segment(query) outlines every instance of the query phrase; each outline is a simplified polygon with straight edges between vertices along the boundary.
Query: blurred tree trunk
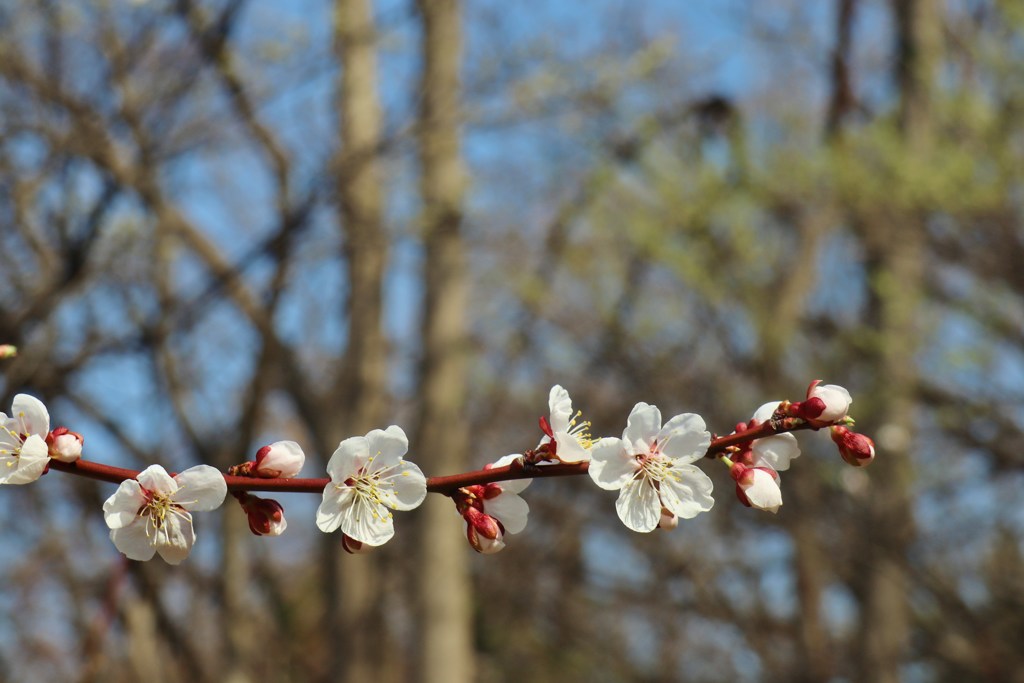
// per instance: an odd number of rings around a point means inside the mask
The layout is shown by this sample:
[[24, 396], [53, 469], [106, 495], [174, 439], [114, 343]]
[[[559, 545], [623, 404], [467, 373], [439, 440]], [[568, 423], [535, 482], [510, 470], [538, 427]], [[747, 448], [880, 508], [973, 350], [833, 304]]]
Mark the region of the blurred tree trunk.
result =
[[[873, 488], [867, 519], [874, 532], [866, 547], [865, 568], [862, 576], [863, 606], [860, 637], [861, 664], [858, 680], [868, 683], [899, 683], [902, 668], [909, 660], [910, 619], [908, 596], [908, 550], [915, 531], [911, 506], [912, 459], [911, 450], [914, 441], [915, 407], [918, 379], [916, 355], [920, 340], [917, 312], [923, 302], [925, 251], [924, 214], [914, 206], [898, 207], [865, 223], [874, 320], [878, 326], [875, 394], [878, 398], [870, 421], [880, 441], [880, 454], [871, 477]], [[894, 0], [897, 47], [896, 75], [901, 94], [900, 127], [907, 155], [914, 159], [927, 154], [930, 143], [930, 91], [941, 38], [941, 8], [937, 0]]]
[[[423, 23], [422, 61], [419, 116], [417, 132], [425, 255], [425, 298], [422, 337], [423, 348], [419, 392], [421, 400], [415, 442], [420, 451], [416, 454], [427, 472], [440, 474], [461, 470], [467, 463], [468, 430], [465, 403], [467, 372], [467, 321], [468, 289], [465, 247], [461, 233], [464, 176], [459, 139], [460, 115], [460, 61], [462, 46], [460, 4], [457, 0], [418, 0], [417, 7]], [[426, 683], [473, 680], [473, 652], [471, 632], [471, 602], [467, 546], [448, 500], [438, 496], [429, 496], [420, 514], [419, 557], [417, 576], [419, 645], [416, 678]]]
[[[380, 163], [381, 116], [377, 80], [376, 37], [371, 0], [336, 0], [333, 14], [335, 50], [340, 66], [337, 107], [341, 148], [335, 163], [348, 283], [345, 317], [348, 322], [347, 344], [332, 404], [338, 407], [328, 438], [332, 445], [344, 438], [384, 427], [387, 384], [387, 349], [382, 327], [382, 285], [388, 246], [382, 223], [382, 196]], [[335, 645], [330, 649], [332, 680], [353, 683], [374, 680], [386, 640], [380, 612], [380, 558], [374, 554], [347, 556], [336, 534], [327, 537], [329, 561], [330, 631]]]

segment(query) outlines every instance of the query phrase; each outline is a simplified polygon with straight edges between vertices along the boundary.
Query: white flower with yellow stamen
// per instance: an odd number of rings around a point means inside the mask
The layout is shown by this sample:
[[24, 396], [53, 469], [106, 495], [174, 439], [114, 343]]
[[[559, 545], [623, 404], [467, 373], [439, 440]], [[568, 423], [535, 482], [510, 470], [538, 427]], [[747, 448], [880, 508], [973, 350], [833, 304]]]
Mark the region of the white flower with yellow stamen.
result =
[[554, 385], [550, 391], [549, 396], [550, 422], [541, 418], [541, 426], [546, 435], [542, 438], [538, 450], [545, 450], [560, 461], [566, 463], [584, 462], [590, 459], [590, 450], [594, 443], [589, 430], [591, 425], [590, 421], [580, 421], [581, 412], [573, 412], [571, 399], [567, 391], [559, 385]]
[[327, 468], [331, 481], [324, 490], [322, 502], [317, 512], [317, 526], [327, 534], [339, 528], [351, 539], [370, 546], [378, 546], [388, 541], [394, 534], [392, 510], [410, 510], [418, 506], [426, 496], [426, 479], [419, 467], [402, 459], [408, 449], [408, 438], [400, 427], [393, 425], [384, 430], [372, 430], [364, 437], [352, 437], [342, 441], [330, 459]]
[[27, 394], [19, 394], [14, 397], [12, 404], [12, 416], [8, 418], [4, 413], [0, 412], [0, 484], [27, 484], [39, 478], [49, 462], [48, 447], [45, 440], [49, 430], [49, 414], [44, 404], [37, 399]]
[[195, 539], [191, 511], [207, 511], [215, 509], [221, 505], [227, 493], [226, 483], [222, 474], [212, 466], [200, 465], [188, 469], [172, 477], [159, 465], [152, 465], [140, 472], [136, 479], [125, 480], [103, 506], [105, 520], [111, 531], [111, 540], [120, 552], [132, 560], [147, 561], [157, 553], [169, 564], [178, 564], [188, 556]]
[[694, 414], [678, 414], [662, 426], [660, 412], [657, 407], [642, 402], [636, 404], [630, 415], [622, 438], [603, 438], [592, 447], [589, 474], [601, 488], [621, 491], [616, 504], [617, 515], [627, 527], [637, 532], [649, 532], [658, 527], [664, 510], [680, 518], [689, 519], [713, 507], [712, 482], [708, 476], [692, 464], [704, 456], [711, 442], [711, 437], [702, 418]]

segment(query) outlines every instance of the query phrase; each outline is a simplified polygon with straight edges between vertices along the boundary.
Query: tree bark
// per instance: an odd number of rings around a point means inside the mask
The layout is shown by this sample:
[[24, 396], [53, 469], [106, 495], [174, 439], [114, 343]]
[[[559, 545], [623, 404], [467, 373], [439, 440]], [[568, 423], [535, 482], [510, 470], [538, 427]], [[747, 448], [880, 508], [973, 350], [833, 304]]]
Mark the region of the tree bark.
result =
[[[336, 0], [333, 14], [335, 50], [340, 67], [337, 101], [341, 149], [335, 165], [348, 283], [345, 317], [349, 335], [332, 403], [338, 408], [338, 417], [328, 429], [328, 443], [334, 445], [344, 437], [363, 434], [374, 428], [383, 428], [387, 398], [387, 348], [382, 325], [382, 289], [387, 256], [387, 241], [382, 223], [382, 183], [380, 165], [381, 109], [378, 95], [376, 37], [371, 0]], [[387, 641], [381, 614], [380, 558], [374, 555], [348, 556], [342, 548], [337, 533], [328, 537], [326, 544], [330, 631], [333, 639], [329, 679], [349, 683], [376, 680], [381, 654]]]
[[[864, 599], [860, 635], [861, 662], [858, 680], [867, 683], [898, 683], [908, 658], [910, 625], [908, 549], [915, 533], [911, 503], [912, 457], [918, 377], [916, 362], [919, 334], [917, 313], [923, 300], [926, 248], [923, 211], [913, 206], [894, 208], [890, 215], [870, 223], [866, 238], [873, 288], [872, 307], [878, 324], [877, 375], [873, 394], [880, 397], [869, 420], [879, 438], [880, 455], [871, 473], [873, 490], [866, 520], [874, 531], [864, 559], [866, 564], [861, 587]], [[908, 156], [927, 155], [931, 134], [929, 97], [941, 40], [941, 7], [936, 0], [894, 0], [897, 48], [896, 75], [901, 95], [899, 123]]]
[[[457, 0], [418, 0], [417, 7], [423, 26], [423, 64], [417, 132], [423, 223], [425, 296], [420, 377], [420, 402], [416, 440], [420, 460], [429, 472], [451, 472], [464, 468], [467, 458], [468, 434], [465, 412], [467, 368], [467, 328], [468, 282], [464, 241], [461, 233], [464, 172], [459, 139], [460, 113], [460, 59], [462, 46], [460, 4]], [[426, 683], [472, 680], [474, 671], [471, 626], [471, 604], [467, 545], [453, 516], [450, 501], [431, 495], [420, 514], [419, 559], [417, 576], [419, 644], [415, 678]]]

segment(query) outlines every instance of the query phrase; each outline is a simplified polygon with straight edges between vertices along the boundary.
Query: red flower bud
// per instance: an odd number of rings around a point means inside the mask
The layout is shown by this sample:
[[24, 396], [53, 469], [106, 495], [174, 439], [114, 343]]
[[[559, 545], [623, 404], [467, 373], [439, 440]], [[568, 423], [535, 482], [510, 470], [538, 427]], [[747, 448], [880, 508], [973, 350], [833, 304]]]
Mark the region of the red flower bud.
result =
[[871, 463], [875, 456], [875, 447], [873, 441], [865, 435], [853, 432], [844, 426], [832, 426], [831, 431], [831, 438], [838, 447], [841, 456], [845, 462], [854, 467], [862, 467]]
[[373, 547], [356, 540], [345, 534], [342, 534], [342, 545], [344, 550], [350, 554], [364, 554], [372, 551]]
[[234, 494], [239, 501], [247, 516], [250, 530], [256, 535], [278, 536], [284, 532], [287, 526], [283, 508], [276, 500], [263, 498], [243, 492], [239, 492]]
[[483, 554], [493, 554], [505, 547], [503, 540], [504, 531], [499, 521], [473, 507], [468, 507], [461, 513], [467, 525], [466, 529], [467, 539], [474, 550]]

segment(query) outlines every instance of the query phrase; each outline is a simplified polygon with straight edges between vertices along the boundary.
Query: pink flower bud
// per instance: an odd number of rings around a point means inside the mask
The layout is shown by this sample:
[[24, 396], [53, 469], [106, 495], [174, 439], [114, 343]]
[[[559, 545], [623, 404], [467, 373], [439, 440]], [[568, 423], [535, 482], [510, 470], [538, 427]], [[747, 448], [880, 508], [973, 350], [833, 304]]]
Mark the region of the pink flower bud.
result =
[[875, 456], [875, 448], [872, 439], [862, 434], [853, 432], [844, 426], [832, 426], [831, 431], [831, 438], [838, 447], [841, 456], [845, 462], [854, 467], [862, 467], [871, 463]]
[[279, 536], [284, 532], [287, 526], [283, 508], [276, 500], [263, 498], [243, 492], [235, 494], [247, 516], [250, 530], [257, 536]]
[[472, 548], [476, 551], [482, 554], [495, 554], [504, 548], [503, 535], [499, 532], [498, 536], [492, 539], [478, 533], [473, 526], [467, 524], [467, 538]]
[[467, 539], [474, 550], [483, 554], [494, 554], [505, 547], [503, 540], [504, 533], [501, 524], [494, 518], [473, 507], [468, 507], [461, 513], [467, 525]]
[[736, 482], [736, 495], [744, 505], [767, 511], [774, 514], [782, 504], [782, 500], [778, 474], [769, 468], [759, 467], [750, 467], [737, 463], [730, 468], [730, 474]]
[[817, 427], [830, 425], [846, 417], [852, 401], [850, 394], [844, 387], [837, 385], [821, 385], [822, 380], [815, 380], [808, 387], [806, 401], [799, 404], [798, 415]]
[[304, 463], [305, 456], [300, 446], [295, 441], [279, 441], [267, 446], [262, 447], [256, 454], [255, 466], [253, 474], [261, 478], [293, 478], [298, 474]]
[[50, 432], [46, 438], [49, 457], [64, 462], [73, 462], [79, 459], [82, 453], [84, 440], [80, 434], [71, 431], [65, 427], [58, 427]]
[[17, 349], [14, 345], [8, 344], [0, 344], [0, 359], [5, 359], [12, 358], [17, 356]]
[[345, 534], [342, 534], [342, 546], [344, 550], [350, 554], [365, 554], [371, 551], [374, 547], [356, 540]]
[[663, 507], [661, 511], [661, 516], [658, 524], [658, 528], [666, 530], [670, 530], [674, 529], [678, 526], [679, 520], [677, 516]]

